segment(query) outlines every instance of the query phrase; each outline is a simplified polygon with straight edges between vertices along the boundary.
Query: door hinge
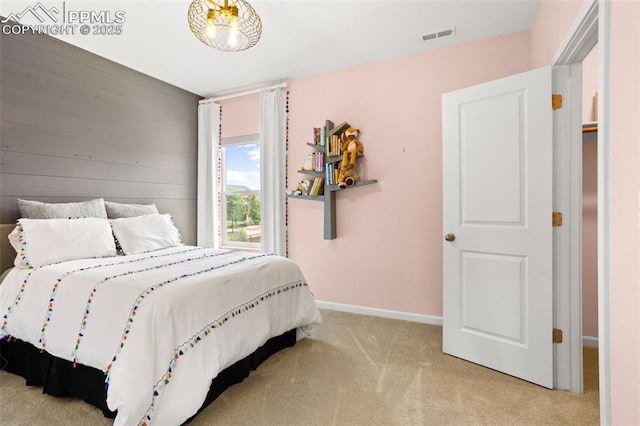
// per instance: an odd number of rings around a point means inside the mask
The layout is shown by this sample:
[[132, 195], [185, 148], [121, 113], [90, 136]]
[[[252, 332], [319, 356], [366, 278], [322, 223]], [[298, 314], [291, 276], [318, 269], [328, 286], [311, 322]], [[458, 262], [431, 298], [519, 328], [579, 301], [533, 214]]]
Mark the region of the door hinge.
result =
[[563, 96], [560, 94], [552, 94], [552, 109], [554, 110], [561, 109], [563, 105]]
[[552, 341], [554, 344], [558, 344], [563, 342], [563, 331], [560, 329], [554, 328], [553, 330], [552, 337]]
[[555, 227], [561, 227], [563, 223], [563, 214], [560, 212], [554, 212], [556, 211], [552, 212], [552, 226]]

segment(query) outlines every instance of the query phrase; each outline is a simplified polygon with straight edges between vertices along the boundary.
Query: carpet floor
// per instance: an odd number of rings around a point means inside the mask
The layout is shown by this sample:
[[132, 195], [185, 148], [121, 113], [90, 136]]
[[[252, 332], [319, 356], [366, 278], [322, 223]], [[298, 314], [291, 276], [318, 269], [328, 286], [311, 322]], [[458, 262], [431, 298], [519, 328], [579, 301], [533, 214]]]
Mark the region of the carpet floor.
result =
[[[473, 425], [477, 424], [496, 425], [599, 425], [597, 349], [585, 348], [584, 369], [585, 393], [581, 395], [562, 391], [550, 390], [442, 353], [442, 327], [388, 319], [323, 310], [323, 324], [308, 338], [268, 359], [242, 383], [231, 387], [192, 421], [191, 425]], [[103, 417], [100, 411], [79, 400], [42, 395], [40, 388], [26, 387], [22, 378], [0, 370], [0, 425], [111, 425], [112, 421]]]

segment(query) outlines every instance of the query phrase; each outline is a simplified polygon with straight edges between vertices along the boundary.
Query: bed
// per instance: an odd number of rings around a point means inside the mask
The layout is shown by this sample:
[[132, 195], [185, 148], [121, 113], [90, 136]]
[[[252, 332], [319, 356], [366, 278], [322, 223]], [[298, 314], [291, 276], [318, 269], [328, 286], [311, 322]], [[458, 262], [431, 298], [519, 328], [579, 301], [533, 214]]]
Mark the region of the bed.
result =
[[[19, 236], [33, 267], [11, 268], [0, 283], [0, 353], [8, 362], [5, 370], [25, 377], [28, 384], [43, 386], [43, 392], [58, 396], [76, 396], [100, 408], [106, 416], [115, 417], [114, 424], [184, 424], [229, 386], [240, 381], [271, 354], [304, 338], [322, 320], [308, 285], [296, 264], [283, 257], [267, 254], [206, 248], [177, 244], [156, 250], [68, 260], [51, 259], [45, 249], [39, 254], [34, 236], [41, 222], [22, 220]], [[16, 252], [5, 241], [10, 230], [16, 235], [15, 225], [0, 225], [3, 271]], [[64, 231], [72, 246], [87, 231]]]

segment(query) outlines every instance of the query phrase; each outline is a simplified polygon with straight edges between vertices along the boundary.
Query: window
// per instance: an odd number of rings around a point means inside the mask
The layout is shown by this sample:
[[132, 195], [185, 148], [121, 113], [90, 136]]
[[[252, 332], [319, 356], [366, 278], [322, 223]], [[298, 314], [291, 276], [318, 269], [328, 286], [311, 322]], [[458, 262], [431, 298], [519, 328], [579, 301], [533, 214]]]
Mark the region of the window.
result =
[[259, 134], [229, 138], [222, 138], [221, 143], [221, 191], [222, 203], [221, 216], [222, 246], [226, 247], [249, 248], [261, 249], [261, 189], [260, 166], [260, 151]]

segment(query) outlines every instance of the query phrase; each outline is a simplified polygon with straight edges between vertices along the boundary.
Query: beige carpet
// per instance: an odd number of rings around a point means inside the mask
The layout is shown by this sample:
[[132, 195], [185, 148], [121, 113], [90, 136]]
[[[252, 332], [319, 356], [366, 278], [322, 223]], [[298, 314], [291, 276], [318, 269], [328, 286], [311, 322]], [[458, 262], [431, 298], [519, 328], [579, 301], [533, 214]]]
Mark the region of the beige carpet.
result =
[[[497, 425], [529, 424], [582, 425], [597, 425], [599, 421], [598, 397], [597, 354], [596, 349], [585, 349], [585, 395], [546, 389], [441, 353], [441, 327], [323, 310], [323, 325], [316, 330], [311, 338], [299, 342], [295, 347], [279, 352], [264, 363], [243, 382], [230, 388], [190, 424], [197, 425], [440, 425], [486, 424]], [[43, 395], [40, 388], [26, 387], [22, 378], [0, 371], [0, 425], [37, 425], [112, 424], [98, 410], [80, 401]]]

